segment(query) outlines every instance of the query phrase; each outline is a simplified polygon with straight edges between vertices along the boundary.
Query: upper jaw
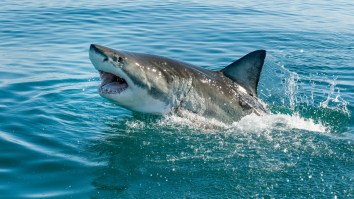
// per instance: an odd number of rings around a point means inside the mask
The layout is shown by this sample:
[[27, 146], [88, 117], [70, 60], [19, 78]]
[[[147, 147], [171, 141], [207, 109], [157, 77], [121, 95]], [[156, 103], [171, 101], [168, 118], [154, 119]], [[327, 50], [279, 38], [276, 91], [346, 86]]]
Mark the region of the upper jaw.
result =
[[104, 66], [108, 63], [109, 57], [113, 50], [110, 49], [103, 46], [98, 45], [94, 44], [91, 44], [89, 52], [89, 57], [92, 63], [97, 70], [104, 70]]
[[105, 57], [107, 55], [104, 55], [108, 52], [113, 51], [113, 50], [103, 46], [95, 44], [91, 44], [90, 47], [90, 52], [94, 52], [98, 54], [100, 54]]

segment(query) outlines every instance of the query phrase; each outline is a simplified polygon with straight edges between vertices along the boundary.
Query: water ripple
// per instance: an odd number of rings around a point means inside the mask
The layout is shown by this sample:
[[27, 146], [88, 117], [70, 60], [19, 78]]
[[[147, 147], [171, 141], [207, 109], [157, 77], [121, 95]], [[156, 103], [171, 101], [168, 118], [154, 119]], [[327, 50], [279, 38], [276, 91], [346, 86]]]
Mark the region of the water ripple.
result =
[[[29, 0], [19, 1], [2, 0], [0, 8], [0, 143], [3, 152], [0, 156], [0, 197], [41, 198], [73, 197], [116, 198], [177, 198], [210, 198], [214, 197], [231, 198], [280, 198], [285, 197], [308, 198], [314, 197], [353, 198], [353, 171], [354, 153], [353, 136], [354, 128], [353, 113], [354, 109], [353, 60], [354, 5], [351, 1], [337, 0], [330, 3], [323, 1], [295, 2], [206, 1], [189, 0], [177, 1], [97, 1]], [[266, 49], [268, 53], [258, 89], [261, 98], [276, 115], [262, 117], [250, 116], [230, 127], [214, 121], [202, 120], [200, 124], [177, 117], [159, 118], [133, 113], [101, 98], [96, 92], [99, 81], [98, 75], [88, 59], [88, 48], [92, 42], [118, 49], [156, 54], [177, 59], [210, 69], [219, 70], [252, 50]]]

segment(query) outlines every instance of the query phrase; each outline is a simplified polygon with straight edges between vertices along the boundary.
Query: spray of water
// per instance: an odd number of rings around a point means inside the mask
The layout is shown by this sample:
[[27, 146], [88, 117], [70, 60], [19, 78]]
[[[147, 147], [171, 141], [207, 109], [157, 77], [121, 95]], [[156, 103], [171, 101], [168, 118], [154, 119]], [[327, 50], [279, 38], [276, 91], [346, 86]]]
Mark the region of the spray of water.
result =
[[332, 132], [341, 130], [349, 120], [350, 116], [350, 113], [348, 109], [348, 102], [344, 99], [342, 97], [336, 83], [336, 78], [333, 79], [329, 78], [322, 74], [299, 75], [299, 74], [290, 71], [283, 65], [270, 61], [266, 66], [266, 72], [265, 76], [275, 81], [281, 82], [281, 86], [272, 86], [272, 84], [260, 85], [263, 87], [267, 87], [267, 90], [262, 88], [273, 95], [262, 95], [264, 101], [268, 104], [273, 113], [278, 114], [283, 114], [291, 116], [295, 119], [301, 118], [312, 123], [324, 126], [327, 130]]

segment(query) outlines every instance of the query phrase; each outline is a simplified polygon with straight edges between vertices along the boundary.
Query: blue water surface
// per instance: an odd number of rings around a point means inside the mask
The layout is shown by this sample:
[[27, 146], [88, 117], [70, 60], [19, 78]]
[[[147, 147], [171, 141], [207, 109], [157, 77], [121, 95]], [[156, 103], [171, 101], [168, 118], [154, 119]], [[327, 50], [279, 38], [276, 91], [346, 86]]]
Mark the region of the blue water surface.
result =
[[[195, 1], [105, 1], [25, 0], [21, 1], [1, 0], [0, 8], [0, 198], [278, 198], [354, 198], [354, 14], [354, 2], [343, 0], [324, 1], [318, 0], [306, 1]], [[259, 96], [274, 114], [262, 117], [249, 116], [229, 126], [203, 121], [198, 124], [176, 116], [156, 117], [131, 112], [100, 97], [96, 90], [100, 83], [99, 76], [88, 59], [88, 48], [91, 43], [101, 44], [112, 48], [160, 55], [188, 62], [208, 69], [219, 70], [249, 52], [259, 49], [267, 49], [267, 57], [258, 89]]]

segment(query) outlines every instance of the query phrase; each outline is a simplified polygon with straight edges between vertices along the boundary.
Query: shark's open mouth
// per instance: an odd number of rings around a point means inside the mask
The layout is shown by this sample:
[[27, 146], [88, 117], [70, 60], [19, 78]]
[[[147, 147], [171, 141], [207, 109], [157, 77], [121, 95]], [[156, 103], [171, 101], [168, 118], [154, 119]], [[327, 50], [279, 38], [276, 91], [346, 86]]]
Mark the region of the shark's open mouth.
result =
[[100, 76], [102, 81], [100, 86], [98, 90], [99, 90], [100, 93], [107, 94], [118, 94], [124, 91], [128, 88], [128, 84], [127, 84], [126, 80], [114, 74], [102, 71], [99, 71]]

